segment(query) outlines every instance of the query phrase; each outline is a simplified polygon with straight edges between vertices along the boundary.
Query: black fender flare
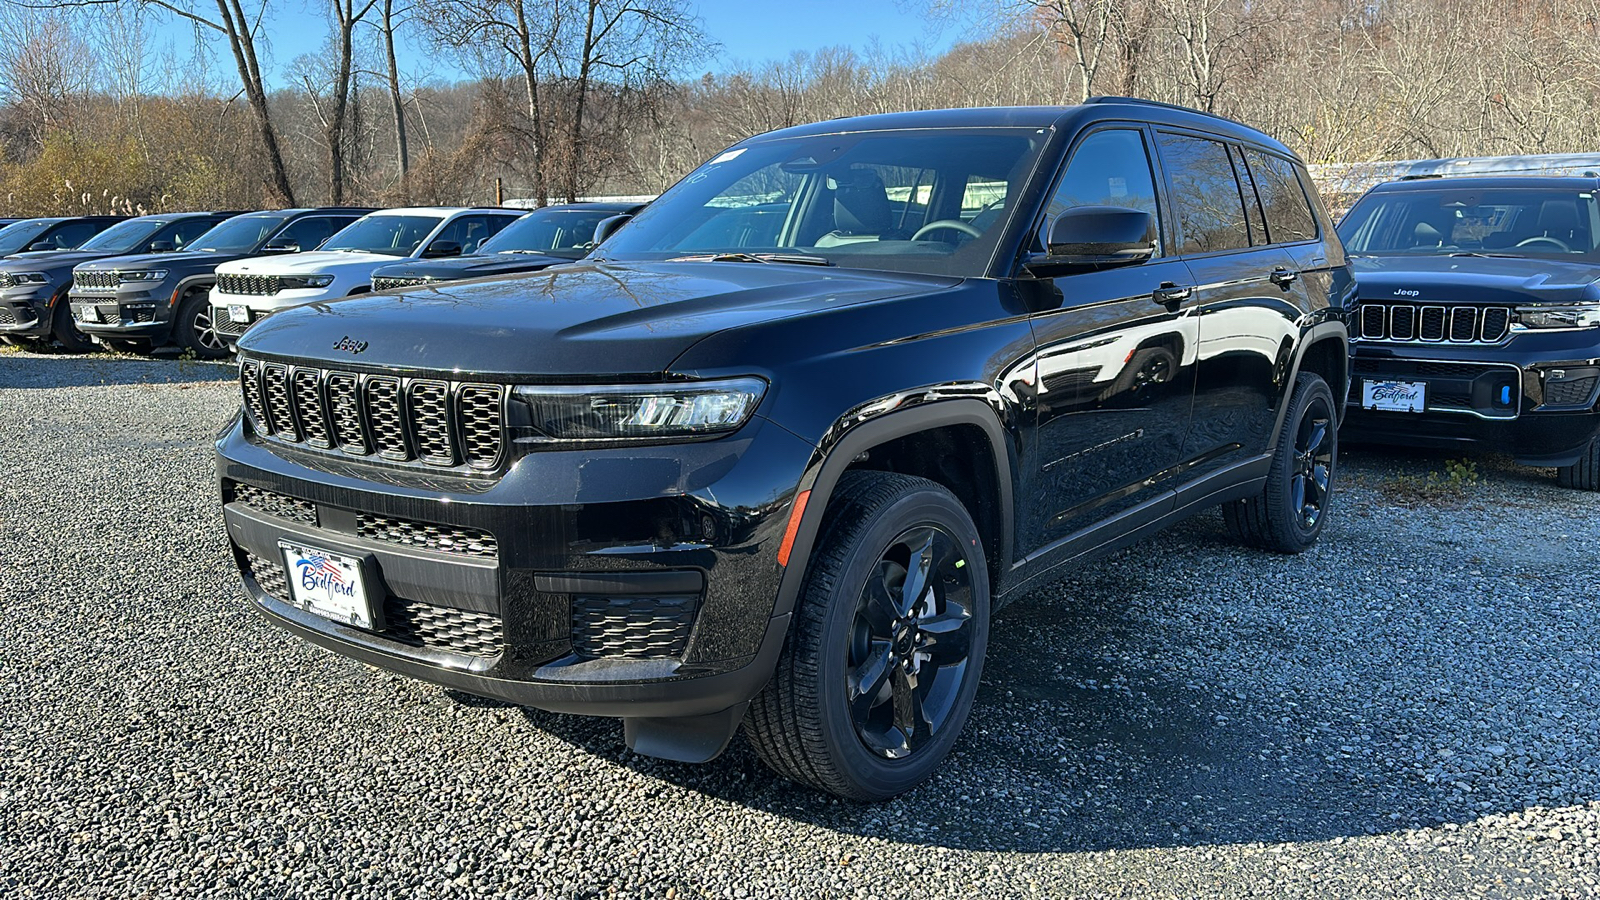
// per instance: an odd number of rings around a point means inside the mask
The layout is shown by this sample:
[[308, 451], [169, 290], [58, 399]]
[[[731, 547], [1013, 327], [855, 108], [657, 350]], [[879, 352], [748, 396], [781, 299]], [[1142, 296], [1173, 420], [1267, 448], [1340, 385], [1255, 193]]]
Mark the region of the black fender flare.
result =
[[[1306, 354], [1311, 347], [1326, 340], [1336, 340], [1339, 345], [1339, 358], [1345, 361], [1346, 368], [1345, 391], [1349, 386], [1349, 362], [1350, 356], [1347, 324], [1341, 319], [1328, 318], [1303, 331], [1296, 348], [1292, 364], [1287, 375], [1286, 388], [1276, 416], [1271, 447], [1276, 448], [1282, 436], [1282, 431], [1293, 393], [1293, 386], [1297, 380]], [[1329, 385], [1335, 393], [1335, 416], [1342, 420], [1344, 409], [1344, 397], [1338, 395], [1339, 385]]]
[[[837, 439], [826, 440], [797, 485], [796, 496], [810, 492], [797, 524], [789, 523], [794, 533], [772, 615], [781, 616], [791, 613], [795, 608], [824, 515], [840, 478], [861, 453], [895, 439], [924, 431], [955, 425], [975, 425], [985, 433], [995, 462], [1000, 507], [999, 560], [989, 560], [991, 571], [1003, 575], [1009, 571], [1014, 552], [1014, 497], [1013, 454], [1003, 426], [991, 402], [973, 396], [924, 402], [871, 418], [837, 433]], [[1002, 586], [996, 578], [990, 588], [998, 594]], [[850, 422], [848, 417], [841, 419], [841, 424]]]

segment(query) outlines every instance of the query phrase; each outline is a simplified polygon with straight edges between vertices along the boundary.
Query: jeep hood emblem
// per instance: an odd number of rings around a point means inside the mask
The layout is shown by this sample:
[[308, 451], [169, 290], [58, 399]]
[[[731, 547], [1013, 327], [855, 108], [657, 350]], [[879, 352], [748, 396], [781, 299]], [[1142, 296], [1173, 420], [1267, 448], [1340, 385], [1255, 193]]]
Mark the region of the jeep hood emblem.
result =
[[346, 351], [353, 355], [362, 353], [368, 346], [367, 341], [354, 341], [349, 336], [345, 336], [332, 345], [332, 349]]
[[1419, 290], [1410, 290], [1401, 288], [1394, 291], [1394, 296], [1401, 297], [1417, 297], [1421, 294]]

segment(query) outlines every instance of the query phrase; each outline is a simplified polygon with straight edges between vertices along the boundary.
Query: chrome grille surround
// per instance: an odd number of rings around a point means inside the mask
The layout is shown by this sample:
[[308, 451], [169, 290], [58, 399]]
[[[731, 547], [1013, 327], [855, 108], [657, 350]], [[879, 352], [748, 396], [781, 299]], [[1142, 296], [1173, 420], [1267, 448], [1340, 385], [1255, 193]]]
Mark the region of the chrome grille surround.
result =
[[509, 442], [505, 433], [506, 388], [499, 385], [451, 381], [437, 378], [366, 375], [351, 372], [289, 365], [244, 358], [239, 368], [244, 404], [256, 433], [277, 441], [354, 458], [373, 458], [437, 469], [493, 470], [502, 463]]
[[264, 275], [218, 274], [215, 289], [220, 293], [236, 295], [259, 296], [270, 296], [279, 293], [282, 288], [279, 276]]
[[95, 270], [93, 271], [74, 271], [73, 276], [73, 289], [77, 291], [112, 291], [120, 286], [120, 277], [115, 270]]
[[1508, 336], [1511, 311], [1509, 307], [1483, 307], [1463, 304], [1450, 306], [1413, 304], [1393, 304], [1361, 302], [1356, 319], [1356, 333], [1351, 336], [1360, 341], [1404, 343], [1459, 343], [1498, 344]]

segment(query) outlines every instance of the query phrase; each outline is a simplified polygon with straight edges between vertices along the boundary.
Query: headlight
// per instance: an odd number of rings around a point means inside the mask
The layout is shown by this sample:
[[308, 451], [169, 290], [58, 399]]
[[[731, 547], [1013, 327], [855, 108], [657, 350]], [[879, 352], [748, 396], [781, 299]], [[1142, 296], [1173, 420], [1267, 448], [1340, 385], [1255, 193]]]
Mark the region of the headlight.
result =
[[279, 282], [281, 289], [287, 290], [315, 288], [325, 288], [333, 283], [335, 276], [327, 273], [327, 275], [297, 276], [286, 276], [280, 277]]
[[32, 284], [47, 284], [49, 280], [45, 274], [41, 273], [14, 273], [9, 276], [10, 284], [17, 286]]
[[736, 430], [747, 421], [767, 387], [760, 378], [748, 377], [667, 385], [569, 386], [520, 386], [514, 392], [528, 412], [528, 424], [536, 434], [550, 440], [577, 441], [680, 438], [720, 434]]
[[1582, 303], [1584, 304], [1546, 305], [1530, 307], [1518, 307], [1517, 312], [1518, 321], [1524, 328], [1535, 329], [1568, 329], [1600, 326], [1600, 303]]
[[165, 280], [168, 275], [168, 270], [163, 269], [118, 271], [117, 275], [120, 283], [148, 282], [157, 282]]

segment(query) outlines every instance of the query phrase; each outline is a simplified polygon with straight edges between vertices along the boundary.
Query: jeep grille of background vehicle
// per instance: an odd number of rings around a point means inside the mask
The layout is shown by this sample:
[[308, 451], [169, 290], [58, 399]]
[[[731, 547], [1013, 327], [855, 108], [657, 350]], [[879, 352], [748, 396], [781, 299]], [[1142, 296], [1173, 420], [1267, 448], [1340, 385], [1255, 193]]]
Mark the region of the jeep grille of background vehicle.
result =
[[500, 617], [487, 613], [443, 607], [389, 596], [384, 602], [384, 636], [405, 644], [483, 658], [492, 658], [501, 652], [503, 645]]
[[493, 535], [481, 530], [470, 528], [426, 523], [374, 514], [362, 513], [357, 516], [357, 535], [365, 538], [424, 549], [494, 559], [498, 556], [497, 542]]
[[659, 597], [611, 596], [572, 596], [572, 648], [578, 654], [592, 657], [671, 658], [681, 657], [687, 647], [699, 594], [687, 594]]
[[506, 443], [503, 407], [506, 394], [501, 386], [431, 379], [357, 374], [243, 359], [239, 368], [244, 405], [257, 433], [283, 442], [354, 457], [371, 457], [438, 468], [492, 469], [500, 463]]
[[95, 291], [114, 290], [119, 286], [120, 280], [116, 272], [108, 270], [90, 271], [73, 272], [74, 289]]
[[389, 290], [421, 285], [429, 283], [435, 279], [425, 277], [398, 277], [374, 276], [371, 280], [371, 288], [375, 291]]
[[1359, 308], [1357, 336], [1360, 340], [1423, 343], [1447, 342], [1458, 343], [1497, 343], [1509, 332], [1510, 309], [1506, 307], [1482, 307], [1463, 305], [1378, 304], [1366, 303]]
[[231, 487], [232, 501], [272, 516], [315, 526], [318, 522], [315, 505], [311, 502], [246, 484], [238, 483]]
[[219, 292], [228, 294], [269, 296], [277, 294], [281, 289], [279, 276], [256, 275], [218, 274], [216, 287]]

